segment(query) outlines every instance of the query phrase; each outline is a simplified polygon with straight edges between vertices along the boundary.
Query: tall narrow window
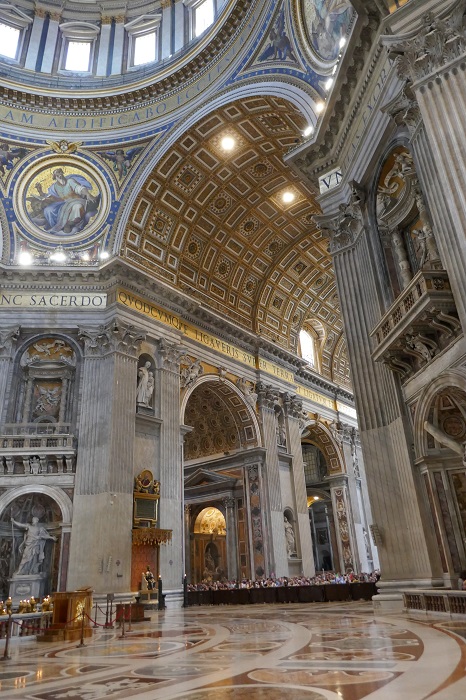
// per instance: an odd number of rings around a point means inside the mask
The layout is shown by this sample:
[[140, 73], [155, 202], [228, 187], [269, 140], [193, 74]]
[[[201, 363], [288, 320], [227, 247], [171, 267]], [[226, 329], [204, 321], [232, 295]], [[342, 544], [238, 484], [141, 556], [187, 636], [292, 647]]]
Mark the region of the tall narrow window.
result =
[[148, 63], [154, 62], [156, 58], [156, 32], [154, 31], [134, 38], [134, 54], [133, 65], [136, 66], [142, 65]]
[[68, 43], [66, 56], [65, 69], [71, 71], [84, 72], [88, 72], [89, 70], [91, 47], [91, 42], [85, 42], [69, 41]]
[[299, 336], [300, 341], [301, 355], [303, 359], [307, 361], [311, 365], [315, 368], [315, 346], [314, 339], [306, 330], [301, 330]]
[[0, 55], [14, 59], [17, 57], [18, 48], [20, 37], [20, 30], [16, 28], [0, 22]]
[[213, 24], [214, 18], [214, 4], [213, 0], [205, 0], [194, 9], [194, 36], [197, 37], [201, 35], [207, 28]]

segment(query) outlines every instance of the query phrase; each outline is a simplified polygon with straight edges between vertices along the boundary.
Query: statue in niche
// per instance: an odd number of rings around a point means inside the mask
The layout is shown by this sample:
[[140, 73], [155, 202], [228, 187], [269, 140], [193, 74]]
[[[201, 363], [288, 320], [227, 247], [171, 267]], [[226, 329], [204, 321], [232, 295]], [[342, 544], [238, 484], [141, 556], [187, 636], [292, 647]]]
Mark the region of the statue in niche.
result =
[[285, 535], [286, 541], [286, 545], [288, 557], [292, 557], [296, 555], [296, 542], [294, 530], [292, 525], [289, 521], [285, 515], [284, 519]]
[[282, 423], [278, 423], [276, 430], [277, 436], [277, 444], [280, 446], [286, 446], [286, 433], [284, 425]]
[[40, 473], [41, 469], [40, 459], [37, 457], [30, 457], [29, 459], [30, 473], [34, 475], [38, 475]]
[[151, 397], [154, 390], [154, 380], [153, 373], [151, 370], [151, 361], [146, 361], [143, 366], [138, 369], [138, 375], [139, 379], [137, 387], [137, 404], [148, 407], [150, 406]]
[[23, 541], [19, 548], [21, 559], [20, 563], [13, 575], [28, 575], [39, 574], [45, 557], [44, 552], [45, 544], [47, 540], [57, 541], [57, 538], [49, 534], [44, 525], [39, 524], [39, 518], [33, 516], [31, 524], [26, 524], [18, 522], [11, 518], [12, 524], [25, 531]]

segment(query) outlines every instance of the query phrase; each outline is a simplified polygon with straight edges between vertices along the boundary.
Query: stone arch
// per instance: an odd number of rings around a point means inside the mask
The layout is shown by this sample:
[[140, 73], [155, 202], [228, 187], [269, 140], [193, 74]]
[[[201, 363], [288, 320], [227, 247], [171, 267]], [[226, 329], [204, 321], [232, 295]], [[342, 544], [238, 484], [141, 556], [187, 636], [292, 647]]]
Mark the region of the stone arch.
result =
[[140, 163], [138, 167], [138, 179], [134, 181], [128, 198], [123, 209], [123, 213], [116, 232], [113, 244], [113, 253], [118, 254], [122, 245], [131, 210], [141, 188], [150, 176], [153, 169], [182, 136], [188, 130], [197, 123], [211, 114], [216, 110], [237, 100], [256, 95], [273, 96], [285, 99], [295, 106], [307, 120], [309, 124], [315, 126], [317, 119], [315, 108], [316, 103], [305, 90], [290, 82], [283, 82], [279, 80], [242, 85], [234, 88], [230, 88], [217, 95], [215, 99], [208, 101], [197, 110], [192, 110], [188, 117], [181, 121], [169, 135], [158, 150], [144, 163]]
[[459, 389], [466, 395], [466, 371], [460, 368], [456, 368], [443, 373], [430, 383], [423, 391], [416, 406], [413, 419], [414, 445], [416, 459], [422, 459], [428, 452], [427, 433], [424, 427], [424, 423], [428, 418], [429, 411], [435, 398], [441, 391], [450, 388]]
[[51, 487], [39, 484], [31, 484], [13, 488], [0, 495], [0, 513], [3, 513], [14, 500], [20, 496], [36, 493], [45, 495], [55, 501], [61, 510], [62, 518], [62, 527], [68, 527], [71, 525], [73, 508], [72, 502], [68, 495], [61, 489], [56, 487]]
[[[181, 410], [181, 422], [189, 425], [195, 423], [193, 432], [188, 434], [185, 439], [185, 460], [217, 453], [228, 453], [261, 445], [260, 431], [257, 418], [239, 390], [230, 380], [214, 375], [207, 374], [199, 378], [187, 389], [182, 401]], [[189, 404], [194, 396], [197, 400], [196, 392], [200, 392], [199, 397], [199, 406], [193, 406], [191, 413]], [[223, 418], [227, 424], [222, 426]]]
[[344, 460], [341, 446], [333, 436], [329, 427], [323, 422], [314, 419], [309, 422], [301, 436], [301, 440], [308, 439], [318, 447], [327, 459], [328, 465], [329, 473], [334, 474], [344, 472]]

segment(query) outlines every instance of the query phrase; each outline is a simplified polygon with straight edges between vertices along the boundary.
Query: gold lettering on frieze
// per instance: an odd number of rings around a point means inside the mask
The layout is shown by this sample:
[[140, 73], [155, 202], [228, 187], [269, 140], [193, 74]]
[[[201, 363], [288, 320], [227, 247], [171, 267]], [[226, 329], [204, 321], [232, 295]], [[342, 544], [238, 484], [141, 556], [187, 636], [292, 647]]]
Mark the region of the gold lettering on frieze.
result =
[[255, 368], [256, 365], [254, 356], [240, 348], [229, 343], [187, 323], [178, 316], [155, 305], [149, 301], [138, 296], [124, 289], [120, 288], [117, 292], [117, 303], [121, 304], [150, 318], [173, 328], [181, 333], [186, 337], [231, 358]]
[[324, 406], [335, 411], [336, 405], [335, 401], [303, 385], [297, 384], [296, 387], [296, 393], [300, 396], [307, 399]]
[[105, 308], [107, 304], [107, 293], [90, 293], [86, 294], [82, 293], [58, 292], [36, 292], [32, 293], [19, 290], [0, 290], [0, 310], [15, 310], [19, 308], [30, 308], [36, 310], [64, 309], [69, 308], [76, 309], [97, 310]]

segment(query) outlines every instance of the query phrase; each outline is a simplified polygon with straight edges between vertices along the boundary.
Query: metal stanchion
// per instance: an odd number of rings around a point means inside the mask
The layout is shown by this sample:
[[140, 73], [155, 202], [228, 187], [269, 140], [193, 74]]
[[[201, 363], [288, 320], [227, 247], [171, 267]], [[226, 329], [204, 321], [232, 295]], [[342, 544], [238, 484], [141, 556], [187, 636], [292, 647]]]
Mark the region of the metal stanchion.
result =
[[12, 615], [10, 611], [7, 626], [7, 631], [5, 643], [5, 647], [3, 657], [0, 659], [4, 661], [12, 659], [11, 658], [9, 654], [9, 648], [12, 629]]
[[85, 618], [85, 614], [84, 609], [81, 614], [81, 635], [80, 644], [77, 646], [81, 647], [85, 646], [84, 641], [84, 634]]
[[97, 620], [98, 609], [98, 605], [96, 601], [95, 606], [94, 624], [93, 627], [96, 628], [98, 627]]
[[187, 575], [185, 574], [183, 578], [183, 607], [188, 607], [188, 599], [187, 580]]
[[120, 638], [125, 638], [125, 612], [124, 605], [123, 603], [122, 611], [123, 613], [121, 623], [122, 632]]
[[[107, 601], [106, 618], [105, 627], [111, 629], [115, 628], [114, 627], [112, 621], [113, 610], [113, 606], [114, 594], [113, 593], [109, 593], [108, 595], [107, 593]], [[109, 603], [110, 605], [110, 613], [109, 610]]]
[[163, 589], [162, 580], [161, 576], [159, 576], [158, 581], [158, 610], [163, 610], [165, 606], [164, 607], [163, 594]]
[[130, 600], [129, 605], [129, 622], [128, 631], [131, 632], [132, 630], [132, 625], [131, 627], [132, 619], [132, 604]]

